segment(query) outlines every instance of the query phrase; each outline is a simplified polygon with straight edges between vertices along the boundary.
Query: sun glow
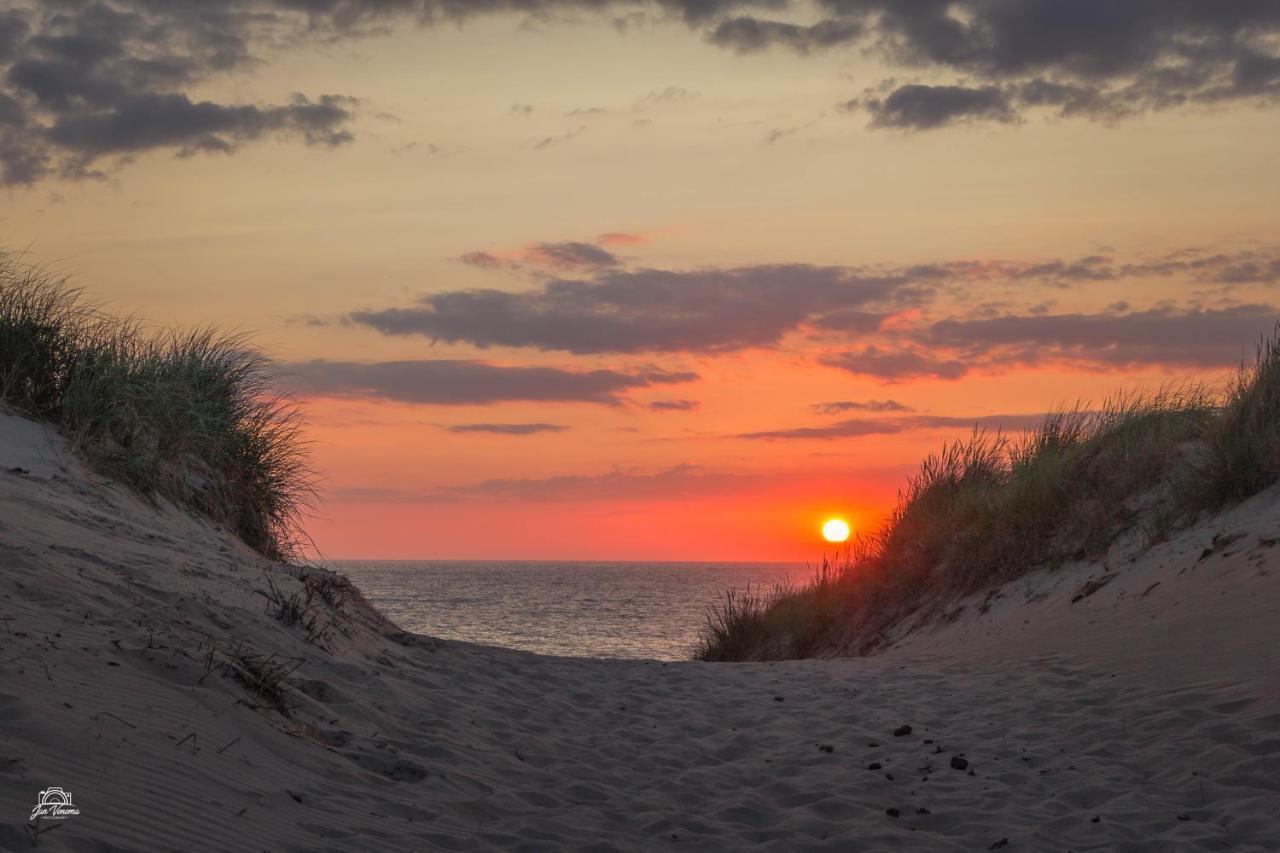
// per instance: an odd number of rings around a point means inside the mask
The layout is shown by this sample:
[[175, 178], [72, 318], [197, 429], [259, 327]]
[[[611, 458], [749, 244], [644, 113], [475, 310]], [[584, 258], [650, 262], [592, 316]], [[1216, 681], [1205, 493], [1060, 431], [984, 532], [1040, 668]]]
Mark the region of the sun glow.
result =
[[839, 543], [846, 541], [849, 537], [850, 533], [850, 526], [846, 521], [837, 518], [833, 518], [826, 521], [822, 527], [822, 535], [828, 542]]

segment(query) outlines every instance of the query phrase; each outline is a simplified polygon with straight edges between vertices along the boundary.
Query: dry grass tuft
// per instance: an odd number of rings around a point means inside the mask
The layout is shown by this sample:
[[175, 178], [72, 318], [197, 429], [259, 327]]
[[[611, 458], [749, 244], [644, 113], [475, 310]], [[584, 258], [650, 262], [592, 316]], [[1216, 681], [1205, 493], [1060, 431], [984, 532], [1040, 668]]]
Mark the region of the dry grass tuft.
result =
[[241, 337], [209, 330], [149, 332], [134, 320], [107, 316], [64, 282], [0, 251], [0, 402], [32, 417], [59, 425], [89, 462], [147, 495], [160, 495], [192, 508], [237, 533], [246, 543], [269, 557], [292, 557], [299, 553], [301, 513], [312, 496], [297, 409], [288, 399], [270, 390], [270, 363]]
[[899, 496], [898, 504], [880, 529], [857, 540], [837, 561], [825, 562], [807, 584], [778, 587], [770, 593], [731, 594], [711, 608], [696, 657], [705, 660], [786, 659], [838, 653], [866, 653], [882, 645], [889, 630], [909, 616], [939, 618], [958, 598], [995, 587], [1038, 568], [1103, 555], [1121, 533], [1140, 528], [1152, 542], [1206, 510], [1213, 510], [1248, 497], [1280, 481], [1280, 335], [1262, 343], [1254, 363], [1243, 367], [1223, 394], [1192, 386], [1115, 397], [1095, 411], [1078, 406], [1053, 413], [1022, 439], [978, 431], [926, 458]]

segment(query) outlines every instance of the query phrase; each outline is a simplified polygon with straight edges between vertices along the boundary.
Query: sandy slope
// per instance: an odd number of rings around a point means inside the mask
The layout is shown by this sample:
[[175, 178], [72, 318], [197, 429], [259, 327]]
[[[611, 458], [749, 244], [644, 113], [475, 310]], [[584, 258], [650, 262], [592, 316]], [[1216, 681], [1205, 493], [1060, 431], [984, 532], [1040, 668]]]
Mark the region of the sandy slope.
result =
[[[303, 586], [212, 528], [172, 509], [154, 509], [85, 470], [44, 430], [0, 414], [0, 849], [30, 849], [34, 841], [24, 824], [40, 790], [56, 785], [71, 792], [82, 813], [39, 835], [39, 849], [83, 851], [138, 850], [836, 849], [847, 850], [1280, 850], [1280, 554], [1280, 492], [1270, 492], [1132, 561], [1118, 556], [1110, 582], [1072, 603], [1107, 568], [1096, 564], [1030, 578], [1005, 590], [984, 615], [974, 601], [955, 623], [871, 659], [728, 665], [558, 659], [403, 635], [352, 596], [336, 611], [320, 602], [329, 652], [267, 613], [268, 578], [287, 596]], [[257, 655], [292, 666], [284, 716], [241, 681]]]

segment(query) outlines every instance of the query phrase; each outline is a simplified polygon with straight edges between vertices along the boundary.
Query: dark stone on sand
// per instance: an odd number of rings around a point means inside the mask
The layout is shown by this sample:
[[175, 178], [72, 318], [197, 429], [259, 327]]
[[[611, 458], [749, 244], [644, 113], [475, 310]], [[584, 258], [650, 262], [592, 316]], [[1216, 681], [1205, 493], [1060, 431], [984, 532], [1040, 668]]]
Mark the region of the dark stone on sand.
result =
[[1177, 815], [1177, 820], [1182, 821], [1186, 821], [1190, 820], [1190, 816], [1188, 814], [1185, 813]]
[[966, 770], [969, 766], [969, 762], [965, 759], [959, 756], [952, 756], [950, 760], [950, 765], [953, 769], [962, 770]]
[[877, 742], [869, 742], [868, 745], [869, 748], [876, 748], [880, 746], [881, 745]]
[[990, 845], [989, 850], [995, 850], [1003, 848], [1009, 845], [1009, 841], [1007, 838], [1003, 838]]
[[882, 768], [882, 764], [879, 762], [873, 762], [868, 765], [868, 770], [873, 771], [879, 770]]
[[917, 809], [917, 814], [922, 815], [926, 815], [931, 813], [929, 809], [925, 807], [921, 807]]
[[904, 724], [895, 729], [893, 733], [894, 737], [900, 737], [910, 735], [913, 730], [911, 725]]
[[773, 697], [775, 702], [783, 702], [785, 701], [785, 697], [780, 695], [778, 695]]
[[834, 746], [829, 744], [820, 744], [818, 747], [819, 750], [826, 753], [834, 753]]
[[1100, 823], [1101, 819], [1100, 816], [1096, 815], [1091, 819], [1091, 823]]
[[890, 781], [894, 781], [894, 776], [890, 773], [885, 773], [885, 778]]
[[899, 817], [900, 813], [899, 809], [895, 807], [891, 807], [886, 810], [886, 814], [891, 817], [895, 818]]

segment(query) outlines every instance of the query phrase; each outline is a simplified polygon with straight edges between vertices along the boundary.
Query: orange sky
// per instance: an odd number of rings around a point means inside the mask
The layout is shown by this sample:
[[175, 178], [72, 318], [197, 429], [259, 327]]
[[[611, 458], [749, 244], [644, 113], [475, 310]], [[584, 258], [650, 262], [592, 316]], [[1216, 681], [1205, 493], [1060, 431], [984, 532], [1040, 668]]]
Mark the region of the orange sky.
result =
[[[162, 322], [252, 330], [305, 406], [322, 500], [308, 530], [327, 557], [808, 560], [821, 556], [820, 522], [831, 514], [873, 526], [922, 455], [980, 425], [1013, 430], [1054, 406], [1174, 380], [1221, 378], [1275, 322], [1280, 269], [1280, 117], [1274, 107], [1280, 73], [1255, 58], [1277, 52], [1275, 17], [1117, 5], [1137, 23], [1121, 38], [1083, 38], [1065, 17], [1042, 29], [969, 2], [953, 4], [951, 24], [978, 27], [962, 62], [888, 11], [857, 13], [821, 3], [774, 13], [748, 3], [591, 6], [565, 0], [433, 26], [359, 2], [303, 22], [274, 0], [237, 0], [236, 6], [276, 14], [270, 33], [242, 20], [212, 22], [245, 46], [243, 57], [215, 61], [191, 38], [159, 45], [87, 18], [54, 19], [19, 3], [13, 38], [0, 18], [1, 126], [10, 100], [23, 117], [0, 131], [0, 241], [65, 272], [115, 309]], [[183, 13], [129, 0], [110, 0], [115, 11], [191, 33]], [[804, 26], [844, 14], [863, 34], [820, 45]], [[151, 77], [139, 58], [188, 63], [187, 77]], [[747, 31], [725, 23], [745, 14], [779, 24]], [[1068, 102], [1033, 100], [1051, 82]], [[119, 42], [88, 49], [86, 33]], [[1211, 46], [1189, 60], [1187, 39]]]

